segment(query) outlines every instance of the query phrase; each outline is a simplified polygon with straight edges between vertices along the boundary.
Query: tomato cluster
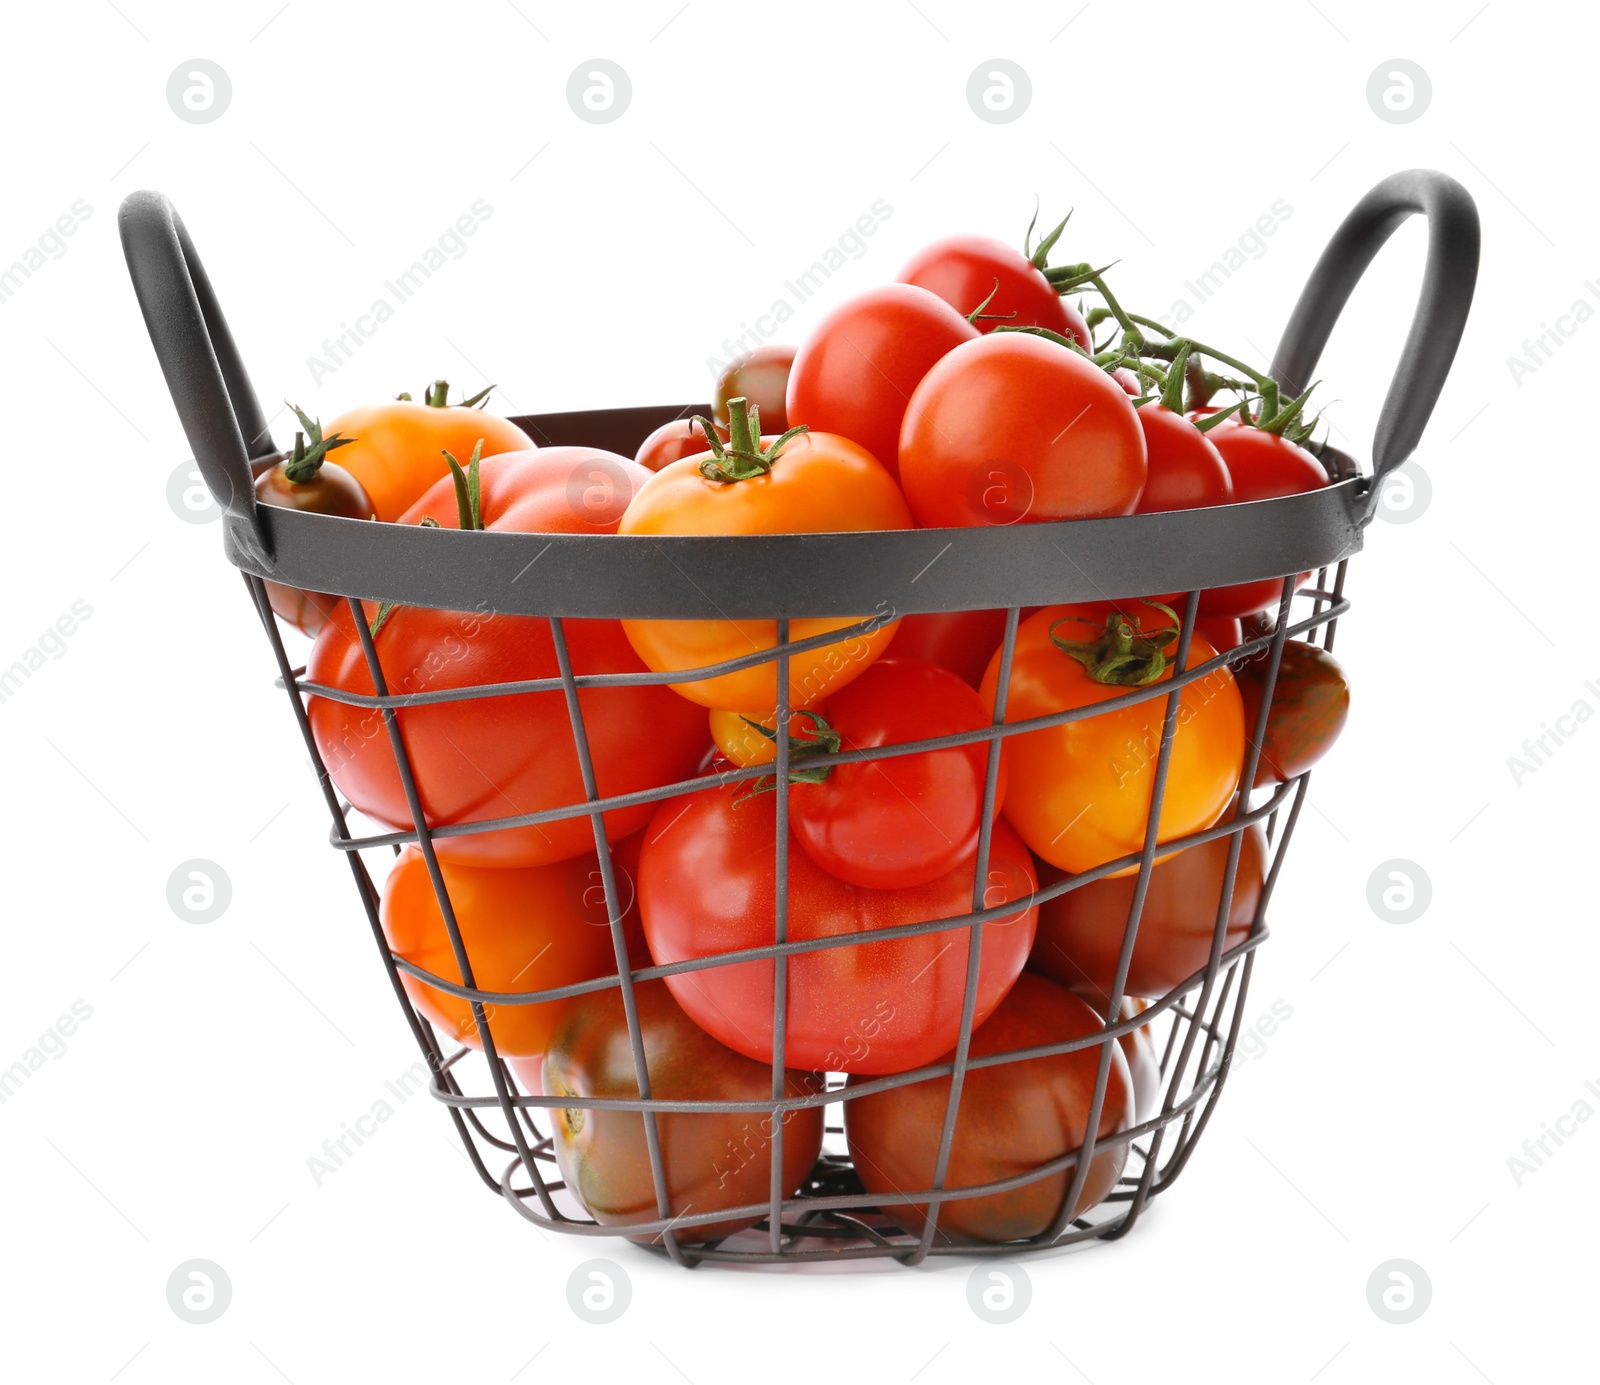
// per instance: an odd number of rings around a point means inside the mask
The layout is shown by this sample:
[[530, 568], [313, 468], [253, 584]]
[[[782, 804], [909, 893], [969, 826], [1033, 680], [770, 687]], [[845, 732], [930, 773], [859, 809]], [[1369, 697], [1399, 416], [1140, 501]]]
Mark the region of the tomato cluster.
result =
[[[1288, 641], [1267, 715], [1265, 641], [1281, 578], [1204, 592], [1182, 671], [1176, 594], [1024, 610], [1005, 664], [1006, 611], [791, 619], [786, 686], [777, 681], [777, 620], [566, 619], [363, 603], [271, 586], [272, 608], [315, 640], [305, 666], [308, 722], [330, 777], [356, 811], [404, 837], [421, 811], [433, 843], [401, 849], [382, 892], [380, 922], [417, 1011], [459, 1044], [494, 1048], [528, 1092], [578, 1100], [789, 1101], [780, 1119], [708, 1110], [663, 1113], [650, 1140], [638, 1111], [577, 1105], [552, 1109], [553, 1146], [566, 1187], [599, 1223], [625, 1228], [674, 1216], [680, 1240], [716, 1240], [757, 1221], [773, 1187], [800, 1189], [822, 1149], [824, 1101], [841, 1100], [853, 1166], [867, 1192], [887, 1196], [931, 1184], [952, 1083], [946, 1074], [885, 1086], [874, 1079], [949, 1062], [971, 1005], [970, 1057], [1048, 1051], [968, 1071], [948, 1153], [947, 1188], [981, 1188], [1051, 1164], [1050, 1174], [942, 1204], [938, 1234], [992, 1242], [1038, 1236], [1105, 1198], [1122, 1174], [1130, 1129], [1160, 1111], [1162, 1072], [1139, 1008], [1182, 987], [1253, 926], [1268, 854], [1258, 824], [1156, 856], [1130, 961], [1121, 959], [1167, 708], [1158, 686], [1185, 672], [1155, 838], [1159, 848], [1226, 823], [1253, 757], [1256, 787], [1302, 775], [1338, 735], [1349, 703], [1344, 677], [1326, 650]], [[926, 247], [897, 279], [837, 305], [798, 348], [767, 346], [724, 372], [710, 417], [664, 423], [629, 458], [589, 447], [541, 447], [475, 398], [451, 406], [446, 385], [303, 426], [292, 455], [258, 478], [261, 502], [386, 523], [523, 533], [749, 536], [1037, 523], [1231, 504], [1326, 486], [1299, 400], [1238, 360], [1123, 310], [1097, 269], [1048, 265], [1060, 226], [1034, 248], [960, 236]], [[587, 772], [560, 678], [655, 674], [661, 681], [578, 687]], [[889, 1201], [889, 1218], [916, 1233], [928, 1209]], [[1091, 1167], [1076, 1174], [1105, 1062]], [[1103, 1031], [1120, 986], [1120, 1043], [1082, 1043]], [[543, 688], [454, 698], [451, 692], [543, 680]], [[436, 694], [386, 712], [371, 705], [380, 694]], [[530, 1003], [517, 995], [576, 986], [578, 994]], [[652, 1147], [664, 1166], [666, 1214], [651, 1172]], [[624, 972], [677, 968], [624, 986]], [[591, 819], [588, 795], [614, 802]], [[770, 950], [784, 944], [782, 985]]]

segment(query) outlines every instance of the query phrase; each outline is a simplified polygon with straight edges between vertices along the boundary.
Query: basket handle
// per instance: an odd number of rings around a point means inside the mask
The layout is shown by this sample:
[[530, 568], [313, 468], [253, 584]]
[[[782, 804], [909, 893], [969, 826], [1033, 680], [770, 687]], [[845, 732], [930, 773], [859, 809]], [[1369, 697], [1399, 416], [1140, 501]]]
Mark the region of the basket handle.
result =
[[208, 278], [182, 220], [166, 197], [154, 191], [137, 191], [126, 198], [119, 211], [119, 229], [125, 257], [148, 332], [186, 436], [207, 487], [223, 510], [233, 535], [249, 550], [265, 555], [268, 549], [257, 515], [251, 460], [275, 454], [270, 430]]
[[1411, 214], [1422, 213], [1428, 221], [1428, 245], [1422, 287], [1407, 338], [1378, 420], [1372, 446], [1373, 475], [1360, 520], [1365, 525], [1374, 515], [1383, 478], [1410, 457], [1421, 437], [1448, 374], [1467, 319], [1475, 288], [1480, 246], [1479, 218], [1472, 197], [1460, 183], [1438, 171], [1416, 169], [1395, 173], [1371, 188], [1340, 225], [1311, 273], [1280, 340], [1270, 372], [1290, 398], [1307, 386], [1332, 330], [1357, 282], [1390, 236]]

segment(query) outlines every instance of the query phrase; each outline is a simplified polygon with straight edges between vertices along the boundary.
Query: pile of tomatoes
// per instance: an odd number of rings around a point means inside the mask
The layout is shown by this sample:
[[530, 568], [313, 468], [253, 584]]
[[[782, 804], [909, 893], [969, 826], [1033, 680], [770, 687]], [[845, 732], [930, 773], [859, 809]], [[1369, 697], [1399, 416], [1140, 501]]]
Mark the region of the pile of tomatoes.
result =
[[[639, 1097], [630, 1006], [655, 1099], [769, 1102], [774, 1096], [774, 962], [747, 956], [786, 933], [783, 1093], [803, 1098], [949, 1060], [961, 1028], [974, 911], [983, 911], [970, 1053], [977, 1057], [1081, 1039], [1104, 1028], [1144, 842], [1165, 699], [1124, 696], [1174, 677], [1181, 595], [1024, 610], [1002, 688], [1006, 611], [792, 620], [784, 696], [776, 683], [776, 621], [547, 618], [363, 603], [268, 585], [274, 610], [310, 636], [308, 719], [329, 774], [356, 810], [392, 829], [411, 829], [414, 809], [394, 754], [403, 745], [466, 956], [453, 947], [426, 858], [415, 845], [400, 850], [382, 894], [382, 921], [393, 954], [443, 980], [499, 994], [542, 991], [685, 962], [670, 975], [540, 1003], [473, 1004], [406, 974], [417, 1009], [455, 1040], [481, 1049], [480, 1022], [527, 1091], [588, 1099]], [[1299, 400], [1240, 360], [1124, 310], [1096, 268], [1048, 263], [1065, 224], [1022, 250], [969, 235], [931, 244], [897, 278], [836, 306], [798, 349], [765, 347], [723, 372], [711, 417], [664, 424], [630, 458], [581, 446], [540, 447], [477, 397], [452, 406], [446, 386], [346, 413], [324, 428], [302, 413], [294, 452], [258, 477], [259, 500], [382, 523], [541, 533], [750, 535], [1034, 523], [1229, 504], [1329, 485]], [[1157, 835], [1161, 843], [1205, 831], [1235, 813], [1265, 688], [1259, 637], [1272, 629], [1281, 579], [1204, 591], [1185, 667], [1213, 666], [1183, 688]], [[786, 1193], [804, 1186], [823, 1145], [821, 1102], [772, 1118], [700, 1111], [656, 1117], [679, 1239], [709, 1241], [751, 1224], [770, 1193], [775, 1146]], [[982, 1186], [1070, 1156], [1084, 1142], [1101, 1050], [1097, 1046], [973, 1069], [966, 1076], [945, 1186]], [[1128, 1143], [1112, 1139], [1160, 1110], [1161, 1076], [1148, 1030], [1132, 1027], [1113, 1045], [1096, 1155], [1068, 1212], [1073, 1165], [1013, 1189], [945, 1202], [939, 1234], [994, 1242], [1036, 1235], [1104, 1198], [1120, 1177]], [[1205, 967], [1213, 946], [1230, 841], [1226, 836], [1160, 857], [1143, 908], [1119, 1017], [1127, 1020]], [[552, 1108], [556, 1151], [566, 1188], [600, 1223], [625, 1227], [660, 1216], [640, 1114], [576, 1106]], [[931, 1184], [950, 1085], [945, 1076], [844, 1096], [845, 1134], [861, 1186], [883, 1196]], [[1349, 702], [1342, 671], [1323, 649], [1288, 641], [1258, 756], [1257, 788], [1302, 775], [1339, 735]], [[586, 775], [561, 689], [429, 701], [385, 714], [323, 694], [430, 693], [563, 676], [655, 672], [672, 680], [578, 689], [592, 776]], [[1254, 824], [1243, 830], [1225, 947], [1246, 937], [1262, 890], [1266, 842]], [[1111, 704], [1066, 722], [995, 738], [996, 703], [1008, 724]], [[849, 754], [976, 733], [978, 738], [870, 760]], [[925, 1207], [887, 1206], [905, 1230], [922, 1229]], [[1039, 904], [1042, 885], [1094, 874]], [[629, 796], [682, 784], [678, 795], [634, 803]], [[616, 803], [594, 820], [582, 808], [591, 795]], [[768, 766], [783, 755], [787, 796]]]

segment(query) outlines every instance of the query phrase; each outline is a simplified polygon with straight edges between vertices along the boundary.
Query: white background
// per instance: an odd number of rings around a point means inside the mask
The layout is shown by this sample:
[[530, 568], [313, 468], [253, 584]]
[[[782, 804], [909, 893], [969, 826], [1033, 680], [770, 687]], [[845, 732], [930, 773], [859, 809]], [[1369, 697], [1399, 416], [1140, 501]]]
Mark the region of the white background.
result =
[[[94, 613], [0, 710], [5, 913], [0, 1068], [19, 1058], [78, 999], [94, 1013], [0, 1110], [6, 1249], [0, 1264], [0, 1369], [14, 1380], [129, 1381], [620, 1378], [947, 1381], [1029, 1370], [1102, 1384], [1173, 1372], [1198, 1381], [1531, 1380], [1591, 1372], [1598, 1121], [1582, 1125], [1518, 1186], [1506, 1161], [1600, 1083], [1586, 983], [1599, 960], [1590, 869], [1598, 727], [1591, 722], [1518, 787], [1506, 759], [1600, 680], [1586, 552], [1599, 493], [1589, 383], [1600, 364], [1600, 325], [1579, 325], [1552, 362], [1516, 381], [1507, 361], [1578, 299], [1600, 300], [1590, 178], [1596, 16], [1580, 7], [1291, 3], [1217, 22], [1191, 4], [692, 4], [228, 5], [82, 0], [9, 11], [0, 98], [7, 148], [0, 267], [82, 198], [92, 215], [0, 309], [7, 494], [0, 665], [9, 665], [79, 599]], [[1434, 489], [1420, 520], [1370, 530], [1337, 648], [1356, 690], [1345, 740], [1314, 780], [1246, 1015], [1293, 1012], [1236, 1073], [1187, 1174], [1124, 1242], [1028, 1263], [1033, 1307], [1008, 1327], [981, 1322], [966, 1306], [967, 1263], [842, 1276], [680, 1271], [629, 1247], [542, 1238], [476, 1184], [436, 1106], [416, 1098], [318, 1188], [306, 1162], [415, 1061], [238, 581], [221, 559], [219, 526], [180, 522], [164, 488], [187, 449], [144, 334], [114, 231], [118, 201], [138, 187], [167, 192], [193, 231], [269, 412], [286, 396], [321, 416], [443, 376], [516, 412], [704, 398], [710, 357], [880, 198], [893, 215], [784, 335], [796, 338], [827, 303], [892, 275], [917, 246], [958, 229], [1019, 238], [1038, 195], [1048, 217], [1077, 208], [1057, 259], [1115, 260], [1123, 298], [1162, 312], [1279, 198], [1293, 214], [1189, 325], [1264, 360], [1325, 237], [1372, 182], [1412, 165], [1445, 169], [1472, 190], [1484, 217], [1483, 268], [1475, 313], [1418, 458]], [[1362, 455], [1416, 295], [1424, 233], [1406, 226], [1356, 294], [1322, 367], [1337, 442]], [[339, 370], [314, 383], [307, 361], [478, 198], [494, 211], [468, 246]], [[633, 1279], [632, 1307], [611, 1327], [579, 1322], [566, 1305], [567, 1275], [593, 1253], [613, 1256]], [[611, 125], [582, 123], [564, 99], [569, 72], [599, 55], [631, 74], [632, 106]], [[168, 1274], [195, 1256], [225, 1267], [234, 1299], [219, 1321], [195, 1327], [167, 1307]], [[1026, 67], [1033, 103], [1013, 124], [981, 122], [964, 97], [969, 73], [996, 56]], [[169, 873], [196, 856], [224, 866], [234, 898], [215, 924], [181, 922], [165, 901]], [[1368, 1275], [1395, 1256], [1424, 1267], [1434, 1300], [1416, 1323], [1389, 1325], [1367, 1306]], [[1397, 927], [1368, 908], [1367, 877], [1391, 857], [1421, 864], [1434, 890], [1423, 918]], [[164, 96], [169, 73], [200, 56], [228, 72], [232, 105], [208, 125], [180, 121]], [[1369, 74], [1395, 56], [1423, 66], [1432, 103], [1412, 124], [1381, 121], [1365, 98]]]

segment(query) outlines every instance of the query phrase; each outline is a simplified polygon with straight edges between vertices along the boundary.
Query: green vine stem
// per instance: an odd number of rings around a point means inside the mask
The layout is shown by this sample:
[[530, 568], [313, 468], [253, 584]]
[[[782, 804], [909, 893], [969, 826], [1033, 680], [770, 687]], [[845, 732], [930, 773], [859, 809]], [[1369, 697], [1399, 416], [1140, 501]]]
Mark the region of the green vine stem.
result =
[[[823, 783], [833, 767], [829, 765], [807, 765], [806, 760], [815, 757], [836, 754], [842, 747], [842, 738], [821, 713], [807, 709], [793, 711], [790, 718], [807, 717], [811, 723], [811, 735], [803, 737], [789, 733], [788, 741], [790, 758], [788, 776], [789, 782]], [[772, 776], [764, 776], [752, 782], [746, 790], [735, 798], [735, 806], [776, 788], [776, 779]], [[776, 744], [778, 733], [745, 716], [743, 721], [760, 735]]]

